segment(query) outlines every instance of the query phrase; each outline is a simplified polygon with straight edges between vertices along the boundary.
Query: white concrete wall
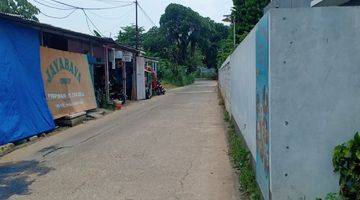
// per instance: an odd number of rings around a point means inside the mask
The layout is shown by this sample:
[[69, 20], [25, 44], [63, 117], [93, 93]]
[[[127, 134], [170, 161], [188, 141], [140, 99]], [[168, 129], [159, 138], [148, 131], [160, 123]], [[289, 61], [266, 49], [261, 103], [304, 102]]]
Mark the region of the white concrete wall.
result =
[[233, 116], [245, 140], [254, 160], [256, 159], [256, 94], [255, 90], [256, 84], [256, 80], [255, 41], [256, 40], [255, 28], [227, 59], [219, 70], [219, 86], [224, 99], [226, 108]]
[[230, 87], [231, 95], [231, 112], [245, 140], [252, 155], [254, 160], [256, 156], [256, 95], [255, 91], [256, 83], [256, 76], [255, 45], [256, 33], [255, 35], [255, 29], [249, 33], [249, 34], [244, 40], [236, 49], [233, 53], [230, 60], [231, 70], [231, 82]]
[[230, 110], [230, 97], [231, 93], [230, 90], [231, 78], [231, 74], [230, 55], [223, 64], [221, 68], [219, 70], [219, 80], [218, 82], [220, 91], [224, 99], [225, 107], [228, 112], [232, 112]]
[[360, 7], [329, 7], [327, 8], [297, 9], [279, 9], [270, 11], [270, 165], [270, 174], [272, 198], [277, 200], [288, 199], [314, 199], [318, 197], [324, 197], [328, 192], [338, 192], [338, 176], [334, 174], [332, 164], [332, 153], [335, 146], [352, 138], [356, 132], [360, 130], [360, 28]]
[[136, 80], [137, 96], [137, 100], [142, 100], [146, 99], [145, 84], [145, 58], [143, 57], [137, 57], [136, 62], [137, 62], [136, 65], [137, 68], [136, 73]]
[[[314, 199], [318, 197], [323, 197], [328, 193], [338, 191], [338, 175], [333, 172], [332, 155], [335, 146], [351, 139], [360, 128], [360, 25], [360, 7], [324, 7], [319, 8], [274, 9], [269, 12], [270, 24], [269, 59], [269, 147], [270, 191], [271, 199], [281, 200], [296, 199]], [[257, 147], [256, 134], [256, 99], [255, 94], [257, 81], [256, 62], [256, 27], [238, 47], [230, 58], [230, 110], [246, 141], [255, 160]], [[224, 86], [224, 73], [229, 73], [225, 70], [219, 70], [220, 84]]]

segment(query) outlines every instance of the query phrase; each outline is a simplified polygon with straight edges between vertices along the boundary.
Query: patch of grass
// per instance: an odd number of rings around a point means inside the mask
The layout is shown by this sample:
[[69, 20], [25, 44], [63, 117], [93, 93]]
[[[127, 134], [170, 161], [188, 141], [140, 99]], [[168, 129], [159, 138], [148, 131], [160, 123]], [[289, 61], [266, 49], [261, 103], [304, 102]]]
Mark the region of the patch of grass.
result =
[[226, 111], [224, 111], [224, 121], [228, 123], [230, 123], [231, 119], [229, 113]]
[[242, 139], [236, 132], [235, 125], [235, 121], [230, 117], [229, 113], [225, 111], [224, 114], [224, 119], [228, 124], [228, 131], [229, 153], [234, 166], [239, 172], [239, 181], [241, 186], [240, 190], [246, 193], [250, 200], [260, 200], [262, 196], [258, 187], [256, 181], [255, 173], [251, 165], [251, 154], [244, 145], [244, 141]]
[[168, 81], [163, 81], [162, 83], [163, 87], [167, 90], [173, 89], [179, 87], [175, 85], [167, 82]]
[[[336, 193], [329, 193], [325, 198], [324, 200], [345, 200], [345, 198], [343, 198], [340, 194]], [[322, 200], [322, 198], [316, 198], [316, 200]]]
[[217, 91], [218, 95], [219, 105], [224, 107], [225, 109], [225, 103], [224, 99], [220, 90], [220, 87], [217, 87]]
[[193, 83], [194, 83], [195, 79], [195, 75], [193, 74], [187, 74], [181, 71], [179, 71], [179, 72], [168, 75], [162, 79], [164, 80], [163, 81], [179, 87], [189, 85]]
[[114, 111], [115, 111], [115, 105], [111, 103], [104, 103], [101, 107], [107, 110]]
[[163, 82], [169, 83], [176, 86], [185, 86], [194, 83], [195, 79], [195, 74], [188, 71], [188, 67], [184, 66], [182, 66], [172, 63], [169, 61], [162, 61], [159, 68], [158, 69], [158, 78]]

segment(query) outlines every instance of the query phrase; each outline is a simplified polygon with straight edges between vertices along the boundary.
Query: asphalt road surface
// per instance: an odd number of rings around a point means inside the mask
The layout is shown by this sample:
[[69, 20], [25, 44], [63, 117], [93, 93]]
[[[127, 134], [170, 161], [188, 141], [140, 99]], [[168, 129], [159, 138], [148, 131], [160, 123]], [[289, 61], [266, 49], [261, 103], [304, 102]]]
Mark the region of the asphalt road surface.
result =
[[43, 139], [0, 158], [0, 199], [87, 199], [152, 200], [234, 200], [240, 198], [237, 183], [237, 179], [227, 155], [227, 145], [222, 110], [218, 103], [215, 81], [198, 81], [193, 85], [173, 90], [164, 96], [156, 97], [150, 100], [137, 102], [128, 106], [123, 110], [115, 112], [100, 119], [91, 121], [69, 129]]

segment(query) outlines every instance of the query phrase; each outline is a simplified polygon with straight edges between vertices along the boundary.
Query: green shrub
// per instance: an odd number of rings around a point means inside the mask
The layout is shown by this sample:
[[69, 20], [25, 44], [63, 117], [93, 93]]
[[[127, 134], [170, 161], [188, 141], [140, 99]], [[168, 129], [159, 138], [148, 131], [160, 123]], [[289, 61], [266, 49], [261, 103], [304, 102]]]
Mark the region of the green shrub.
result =
[[235, 126], [235, 122], [230, 116], [228, 112], [224, 112], [224, 119], [228, 124], [228, 131], [229, 149], [230, 147], [229, 153], [232, 159], [234, 167], [239, 171], [239, 179], [240, 185], [242, 190], [247, 193], [250, 199], [255, 200], [261, 200], [261, 194], [256, 182], [256, 176], [251, 164], [251, 155], [244, 145], [244, 141], [242, 139], [236, 132]]
[[[344, 200], [344, 198], [340, 197], [342, 196], [337, 193], [329, 193], [325, 198], [324, 200]], [[316, 200], [322, 200], [322, 198], [316, 198]]]
[[112, 104], [108, 102], [107, 101], [105, 91], [102, 89], [98, 89], [95, 91], [96, 101], [99, 108], [103, 108], [109, 110], [115, 110], [115, 106]]
[[224, 114], [224, 119], [226, 122], [230, 122], [230, 118], [231, 120], [229, 113], [225, 111]]
[[358, 132], [357, 132], [352, 140], [337, 146], [335, 148], [333, 156], [333, 160], [334, 171], [340, 174], [339, 186], [340, 184], [340, 193], [345, 199], [358, 200], [360, 199], [360, 136]]
[[195, 81], [195, 75], [191, 73], [187, 73], [186, 67], [173, 64], [167, 61], [162, 61], [159, 68], [158, 69], [158, 73], [159, 79], [165, 82], [178, 86], [183, 86], [191, 84]]

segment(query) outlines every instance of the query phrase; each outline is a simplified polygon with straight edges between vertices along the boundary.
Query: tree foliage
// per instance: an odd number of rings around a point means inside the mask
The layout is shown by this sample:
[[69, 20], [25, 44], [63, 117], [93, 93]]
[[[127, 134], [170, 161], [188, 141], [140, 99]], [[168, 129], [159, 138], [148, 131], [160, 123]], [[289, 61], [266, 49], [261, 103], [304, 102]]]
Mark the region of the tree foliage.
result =
[[41, 11], [36, 7], [34, 6], [26, 0], [0, 0], [0, 12], [12, 14], [19, 15], [25, 18], [25, 19], [29, 19], [38, 21], [37, 17], [35, 16]]
[[223, 25], [224, 24], [217, 23], [213, 21], [209, 18], [205, 18], [206, 22], [209, 26], [209, 33], [208, 40], [204, 43], [201, 44], [200, 47], [204, 53], [204, 64], [212, 68], [216, 68], [216, 67], [218, 63], [218, 54], [222, 43], [220, 42], [223, 40], [228, 37], [229, 28]]
[[202, 65], [209, 67], [216, 67], [217, 63], [217, 52], [221, 41], [227, 34], [228, 28], [222, 24], [214, 22], [213, 20], [201, 16], [190, 8], [177, 4], [170, 4], [166, 9], [160, 20], [160, 30], [167, 42], [166, 53], [168, 57], [176, 63], [189, 66], [192, 71], [194, 66], [194, 65], [199, 58], [202, 57]]
[[222, 40], [219, 45], [219, 48], [217, 56], [218, 63], [217, 64], [218, 68], [220, 68], [222, 64], [233, 51], [234, 49], [233, 39], [232, 34], [230, 35], [229, 33], [229, 36], [225, 39]]
[[[128, 26], [122, 27], [115, 41], [121, 44], [124, 45], [131, 47], [136, 47], [136, 26], [134, 25], [130, 25]], [[141, 45], [143, 34], [145, 30], [143, 27], [139, 27], [139, 45]]]
[[168, 46], [166, 40], [163, 36], [162, 32], [159, 27], [154, 26], [145, 33], [142, 36], [143, 40], [142, 41], [142, 46], [147, 52], [153, 56], [158, 57], [162, 57], [164, 56], [164, 52]]
[[[149, 55], [164, 58], [174, 63], [173, 67], [184, 66], [188, 73], [195, 71], [198, 66], [204, 66], [216, 68], [218, 60], [217, 59], [217, 53], [220, 46], [220, 41], [227, 36], [228, 29], [225, 25], [215, 22], [209, 18], [204, 18], [190, 8], [177, 4], [170, 4], [166, 9], [160, 20], [160, 27], [153, 27], [149, 30], [146, 33], [142, 27], [140, 30], [140, 47]], [[123, 27], [117, 38], [117, 42], [126, 45], [134, 47], [136, 39], [135, 36], [135, 25]]]
[[177, 63], [181, 65], [186, 65], [190, 58], [194, 55], [197, 48], [201, 44], [206, 43], [207, 36], [209, 31], [209, 27], [204, 23], [202, 18], [199, 14], [188, 8], [178, 4], [171, 4], [165, 9], [165, 14], [161, 16], [160, 22], [160, 26], [168, 43], [169, 43], [173, 46], [170, 46], [171, 50], [171, 59]]
[[236, 23], [240, 26], [237, 26], [236, 30], [238, 37], [240, 37], [245, 34], [249, 33], [263, 15], [263, 10], [265, 7], [270, 1], [268, 0], [233, 0], [234, 8], [233, 6], [232, 15], [233, 19], [235, 19]]
[[[154, 27], [146, 32], [142, 29], [140, 36], [141, 48], [150, 55], [162, 58], [171, 61], [173, 68], [181, 66], [186, 67], [187, 72], [194, 72], [198, 66], [205, 66], [211, 68], [217, 68], [229, 56], [234, 49], [233, 40], [233, 34], [234, 26], [226, 26], [221, 23], [217, 23], [210, 19], [201, 16], [190, 8], [177, 4], [170, 4], [166, 9], [160, 20], [160, 27]], [[270, 0], [233, 0], [234, 6], [232, 9], [232, 16], [235, 20], [237, 25], [236, 31], [237, 43], [242, 41], [263, 15], [263, 9]], [[130, 46], [135, 46], [135, 26], [123, 27], [119, 34], [117, 41], [122, 44]]]
[[[236, 43], [238, 44], [242, 42], [242, 41], [253, 28], [257, 23], [263, 15], [263, 10], [270, 1], [268, 0], [233, 0], [233, 6], [231, 16], [234, 21], [235, 21], [236, 25]], [[227, 38], [221, 41], [218, 56], [218, 67], [222, 66], [221, 65], [232, 52], [234, 50], [233, 41], [233, 37], [234, 25], [232, 24], [228, 34]]]

